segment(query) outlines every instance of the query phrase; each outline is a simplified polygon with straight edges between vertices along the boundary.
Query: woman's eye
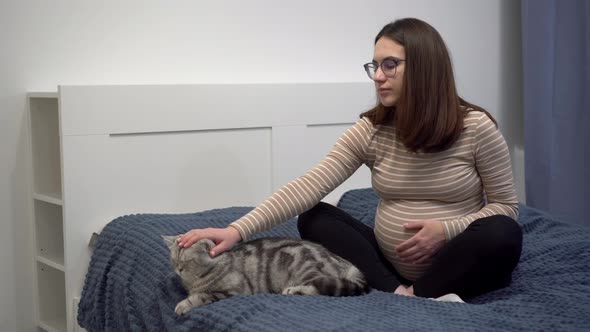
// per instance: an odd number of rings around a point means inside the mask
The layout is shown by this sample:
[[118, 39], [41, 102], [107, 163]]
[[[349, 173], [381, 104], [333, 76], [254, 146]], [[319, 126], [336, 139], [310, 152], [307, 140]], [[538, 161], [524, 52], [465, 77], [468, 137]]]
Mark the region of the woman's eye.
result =
[[394, 70], [395, 69], [397, 65], [395, 61], [393, 60], [385, 60], [382, 64], [382, 68], [386, 71], [390, 70]]

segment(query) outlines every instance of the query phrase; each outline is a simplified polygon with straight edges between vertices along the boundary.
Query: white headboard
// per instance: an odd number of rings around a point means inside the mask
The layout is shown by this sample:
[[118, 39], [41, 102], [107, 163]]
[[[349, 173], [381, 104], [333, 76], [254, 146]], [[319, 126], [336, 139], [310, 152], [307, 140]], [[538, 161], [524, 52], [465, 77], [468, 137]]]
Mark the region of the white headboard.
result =
[[[108, 222], [121, 215], [136, 213], [181, 213], [233, 206], [255, 206], [280, 186], [302, 174], [322, 159], [342, 132], [357, 120], [360, 113], [370, 108], [376, 102], [372, 83], [321, 83], [314, 84], [191, 85], [103, 86], [60, 86], [59, 91], [59, 106], [62, 146], [66, 299], [71, 299], [80, 295], [90, 256], [87, 246], [91, 233], [99, 230]], [[348, 189], [371, 186], [367, 168], [363, 168], [325, 200], [333, 203]], [[68, 317], [73, 317], [69, 308]]]

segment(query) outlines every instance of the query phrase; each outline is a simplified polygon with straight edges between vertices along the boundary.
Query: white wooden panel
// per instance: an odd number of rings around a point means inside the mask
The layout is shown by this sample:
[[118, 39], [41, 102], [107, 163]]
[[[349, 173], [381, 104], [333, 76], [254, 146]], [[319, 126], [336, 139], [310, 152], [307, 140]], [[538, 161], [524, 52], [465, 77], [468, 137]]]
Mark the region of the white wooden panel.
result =
[[61, 86], [62, 134], [67, 135], [157, 132], [209, 129], [263, 127], [304, 124], [342, 123], [353, 121], [359, 113], [371, 107], [375, 101], [374, 89], [371, 83], [335, 83], [325, 84], [243, 84], [221, 85], [156, 85], [134, 86]]
[[[301, 176], [324, 159], [342, 133], [354, 124], [348, 123], [346, 124], [301, 126], [297, 126], [273, 128], [273, 166], [274, 178], [273, 189], [275, 190], [296, 178]], [[338, 200], [345, 191], [356, 188], [365, 188], [371, 186], [370, 177], [370, 171], [367, 167], [363, 166], [346, 181], [322, 200], [331, 204], [336, 204]]]
[[[333, 147], [339, 137], [349, 128], [354, 124], [352, 122], [345, 124], [309, 126], [304, 136], [305, 147], [308, 152], [306, 155], [309, 168], [320, 162]], [[347, 180], [322, 200], [331, 204], [336, 204], [343, 193], [351, 189], [362, 188], [366, 188], [371, 186], [370, 172], [369, 168], [363, 165]], [[356, 119], [358, 119], [358, 114]]]
[[270, 129], [255, 129], [116, 136], [101, 135], [67, 136], [63, 138], [66, 266], [69, 287], [68, 298], [79, 295], [89, 259], [87, 245], [91, 232], [100, 230], [107, 222], [121, 215], [136, 213], [181, 213], [233, 206], [252, 206], [266, 198], [271, 192]]
[[304, 174], [307, 165], [306, 148], [304, 140], [304, 136], [306, 132], [307, 126], [302, 125], [295, 126], [273, 127], [272, 132], [272, 149], [273, 171], [273, 192], [277, 190], [284, 185], [298, 177]]

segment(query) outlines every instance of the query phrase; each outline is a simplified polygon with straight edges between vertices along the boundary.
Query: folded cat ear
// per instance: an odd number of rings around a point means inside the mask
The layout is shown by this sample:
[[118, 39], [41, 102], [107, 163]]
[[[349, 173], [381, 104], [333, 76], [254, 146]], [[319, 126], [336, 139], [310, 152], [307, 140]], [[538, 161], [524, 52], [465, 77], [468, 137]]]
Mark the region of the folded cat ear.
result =
[[212, 240], [206, 239], [205, 239], [205, 247], [208, 254], [215, 246], [215, 244]]
[[172, 236], [162, 235], [162, 237], [167, 245], [168, 246], [174, 245], [175, 244], [178, 237], [179, 236]]

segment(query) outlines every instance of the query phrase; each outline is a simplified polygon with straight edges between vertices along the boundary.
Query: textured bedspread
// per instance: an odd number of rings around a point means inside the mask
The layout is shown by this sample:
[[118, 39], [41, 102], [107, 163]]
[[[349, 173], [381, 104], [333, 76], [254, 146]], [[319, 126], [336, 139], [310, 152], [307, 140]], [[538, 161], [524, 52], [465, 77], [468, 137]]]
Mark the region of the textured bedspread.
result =
[[[421, 298], [410, 298], [377, 291], [359, 297], [292, 296], [268, 294], [248, 296], [238, 296], [194, 309], [184, 316], [177, 316], [174, 312], [175, 304], [187, 296], [169, 263], [169, 252], [159, 236], [179, 234], [193, 228], [226, 225], [248, 212], [252, 208], [236, 207], [182, 215], [146, 214], [124, 216], [109, 223], [102, 232], [90, 263], [79, 307], [78, 323], [89, 331], [357, 331], [384, 331], [401, 330], [442, 331], [483, 330], [504, 331], [509, 330], [590, 331], [590, 229], [564, 224], [536, 210], [521, 205], [519, 222], [524, 230], [524, 247], [520, 263], [513, 275], [512, 286], [470, 300], [468, 304], [439, 302]], [[377, 199], [370, 189], [352, 190], [344, 195], [339, 204], [345, 210], [368, 224], [372, 223]], [[259, 235], [298, 237], [294, 219], [287, 223]]]

